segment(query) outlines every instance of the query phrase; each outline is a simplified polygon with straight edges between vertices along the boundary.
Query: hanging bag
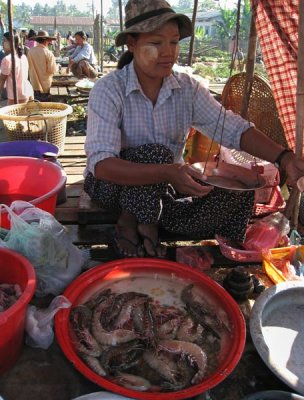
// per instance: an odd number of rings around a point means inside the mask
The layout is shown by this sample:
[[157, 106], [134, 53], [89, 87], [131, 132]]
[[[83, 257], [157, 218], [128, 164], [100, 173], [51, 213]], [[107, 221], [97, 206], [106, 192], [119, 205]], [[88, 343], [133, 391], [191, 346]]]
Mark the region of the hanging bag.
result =
[[41, 297], [50, 294], [56, 295], [60, 294], [71, 281], [81, 272], [83, 264], [87, 261], [81, 251], [71, 241], [64, 227], [50, 213], [35, 207], [30, 203], [22, 201], [14, 201], [10, 207], [4, 204], [0, 205], [0, 210], [5, 209], [9, 215], [11, 228], [2, 240], [0, 237], [0, 247], [5, 247], [14, 250], [28, 258], [34, 267], [37, 275], [37, 284], [36, 295]]

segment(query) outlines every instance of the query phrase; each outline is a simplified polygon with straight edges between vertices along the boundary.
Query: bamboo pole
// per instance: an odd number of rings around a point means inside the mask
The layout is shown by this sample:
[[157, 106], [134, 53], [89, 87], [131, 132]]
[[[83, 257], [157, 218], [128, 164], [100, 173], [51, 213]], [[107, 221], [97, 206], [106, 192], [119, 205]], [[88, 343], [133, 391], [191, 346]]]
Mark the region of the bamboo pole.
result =
[[296, 146], [295, 150], [297, 155], [301, 157], [303, 154], [303, 146], [304, 108], [304, 71], [303, 67], [304, 63], [304, 2], [299, 0], [299, 16], [298, 39], [298, 45], [297, 68], [297, 80], [296, 103]]
[[[123, 31], [123, 20], [122, 5], [122, 0], [119, 0], [119, 15], [120, 27], [120, 31]], [[122, 46], [122, 49], [124, 53], [124, 46]]]
[[14, 36], [12, 20], [12, 5], [11, 0], [8, 0], [7, 4], [8, 12], [8, 23], [9, 27], [10, 43], [11, 52], [12, 68], [12, 79], [13, 87], [14, 103], [17, 104], [18, 102], [17, 92], [16, 81], [16, 72], [15, 53], [15, 49]]
[[248, 47], [247, 53], [246, 68], [246, 72], [244, 88], [242, 103], [241, 111], [241, 115], [243, 118], [248, 119], [248, 110], [251, 93], [254, 76], [255, 61], [256, 57], [257, 37], [257, 33], [253, 13], [252, 15], [250, 29]]
[[[300, 158], [303, 154], [303, 141], [304, 119], [304, 72], [303, 68], [304, 56], [304, 1], [299, 1], [299, 11], [298, 34], [298, 43], [297, 66], [297, 78], [296, 101], [296, 129], [295, 152]], [[285, 215], [290, 218], [291, 228], [297, 228], [300, 202], [300, 193], [298, 188], [293, 188], [290, 194], [285, 211]]]
[[192, 17], [192, 21], [193, 31], [190, 41], [188, 59], [188, 65], [190, 66], [192, 65], [193, 53], [194, 44], [195, 34], [195, 24], [197, 12], [198, 4], [198, 0], [194, 0], [194, 4]]
[[103, 35], [104, 37], [103, 26], [103, 0], [100, 0], [101, 9], [100, 12], [100, 69], [102, 73], [103, 71], [103, 66], [104, 48], [104, 40]]

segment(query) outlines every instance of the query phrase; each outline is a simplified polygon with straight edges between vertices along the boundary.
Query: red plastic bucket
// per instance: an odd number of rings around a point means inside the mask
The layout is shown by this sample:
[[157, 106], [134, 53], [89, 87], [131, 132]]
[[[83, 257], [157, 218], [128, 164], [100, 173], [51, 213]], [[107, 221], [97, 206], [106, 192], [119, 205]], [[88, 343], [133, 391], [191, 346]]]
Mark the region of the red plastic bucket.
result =
[[[66, 181], [66, 174], [59, 166], [54, 163], [36, 158], [26, 157], [15, 157], [0, 157], [0, 203], [10, 205], [12, 201], [19, 200], [27, 201], [36, 206], [54, 215], [58, 193], [64, 186]], [[0, 215], [0, 227], [9, 228], [10, 226], [6, 211], [2, 211]]]
[[28, 304], [32, 298], [36, 288], [36, 276], [35, 271], [31, 263], [23, 256], [11, 250], [0, 248], [0, 283], [19, 284], [23, 293], [16, 303], [6, 310], [0, 313], [0, 374], [4, 373], [15, 364], [21, 352], [23, 343], [26, 312]]
[[[98, 266], [82, 274], [68, 286], [63, 295], [72, 302], [72, 308], [60, 310], [55, 317], [55, 329], [58, 342], [65, 355], [77, 370], [93, 382], [108, 390], [134, 399], [151, 400], [177, 400], [189, 398], [202, 393], [217, 385], [231, 373], [238, 363], [244, 349], [246, 334], [246, 329], [243, 316], [238, 305], [228, 293], [228, 292], [208, 276], [185, 265], [171, 261], [147, 258], [112, 261]], [[78, 354], [74, 346], [73, 335], [70, 328], [69, 320], [71, 309], [76, 306], [85, 302], [98, 290], [111, 287], [118, 282], [120, 284], [124, 279], [129, 285], [130, 290], [134, 290], [135, 279], [143, 274], [153, 281], [157, 278], [157, 283], [152, 290], [167, 294], [171, 290], [158, 290], [157, 285], [164, 285], [166, 281], [173, 279], [173, 286], [178, 285], [185, 286], [192, 283], [213, 302], [217, 310], [224, 312], [229, 320], [231, 331], [221, 347], [218, 368], [210, 375], [205, 377], [202, 382], [185, 389], [173, 392], [141, 392], [129, 389], [112, 382], [97, 374], [87, 366]], [[148, 289], [144, 286], [141, 286], [143, 292]]]

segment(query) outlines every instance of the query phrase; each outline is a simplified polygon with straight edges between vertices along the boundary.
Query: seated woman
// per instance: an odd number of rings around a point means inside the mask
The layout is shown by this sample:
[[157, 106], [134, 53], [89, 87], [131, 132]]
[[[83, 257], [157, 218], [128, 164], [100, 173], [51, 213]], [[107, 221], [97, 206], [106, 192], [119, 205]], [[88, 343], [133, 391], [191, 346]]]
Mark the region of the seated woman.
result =
[[165, 0], [129, 0], [125, 7], [126, 29], [117, 35], [116, 46], [126, 45], [128, 50], [120, 59], [117, 70], [101, 78], [91, 91], [88, 106], [88, 122], [85, 148], [88, 160], [85, 175], [84, 190], [103, 207], [120, 211], [113, 239], [118, 255], [123, 257], [148, 256], [164, 257], [167, 249], [159, 242], [158, 229], [162, 227], [171, 232], [187, 235], [193, 239], [213, 238], [215, 234], [239, 241], [243, 241], [249, 219], [252, 215], [254, 200], [254, 191], [232, 191], [206, 185], [203, 173], [184, 163], [182, 156], [190, 126], [197, 129], [227, 147], [239, 149], [270, 162], [278, 161], [288, 174], [291, 183], [295, 185], [296, 179], [304, 174], [304, 160], [296, 158], [294, 153], [275, 143], [246, 120], [230, 111], [225, 112], [221, 106], [201, 83], [185, 73], [171, 70], [179, 55], [179, 41], [192, 34], [192, 23], [186, 15], [175, 13]]
[[[20, 45], [20, 38], [18, 34], [14, 34], [15, 58], [15, 73], [16, 83], [17, 99], [17, 103], [24, 103], [34, 98], [33, 89], [28, 79], [29, 70], [29, 66], [27, 58], [23, 53], [22, 49]], [[1, 63], [0, 88], [0, 94], [4, 88], [6, 88], [8, 101], [8, 105], [15, 104], [13, 86], [12, 63], [11, 49], [10, 42], [10, 36], [9, 32], [5, 32], [3, 38], [3, 48], [5, 55]]]
[[97, 77], [97, 72], [95, 68], [96, 60], [93, 47], [86, 41], [87, 37], [84, 31], [80, 31], [75, 33], [75, 48], [72, 52], [69, 57], [69, 64], [68, 69], [78, 78], [82, 78], [87, 77], [92, 79]]

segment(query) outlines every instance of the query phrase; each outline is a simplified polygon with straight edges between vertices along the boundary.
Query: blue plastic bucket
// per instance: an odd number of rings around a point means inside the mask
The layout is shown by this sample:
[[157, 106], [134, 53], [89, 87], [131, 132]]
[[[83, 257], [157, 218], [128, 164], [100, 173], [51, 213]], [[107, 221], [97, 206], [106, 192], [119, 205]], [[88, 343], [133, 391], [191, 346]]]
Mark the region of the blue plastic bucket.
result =
[[2, 142], [0, 144], [0, 156], [20, 156], [38, 158], [43, 158], [43, 154], [48, 153], [53, 153], [57, 156], [59, 152], [59, 147], [51, 143], [45, 141], [25, 140], [20, 141]]

